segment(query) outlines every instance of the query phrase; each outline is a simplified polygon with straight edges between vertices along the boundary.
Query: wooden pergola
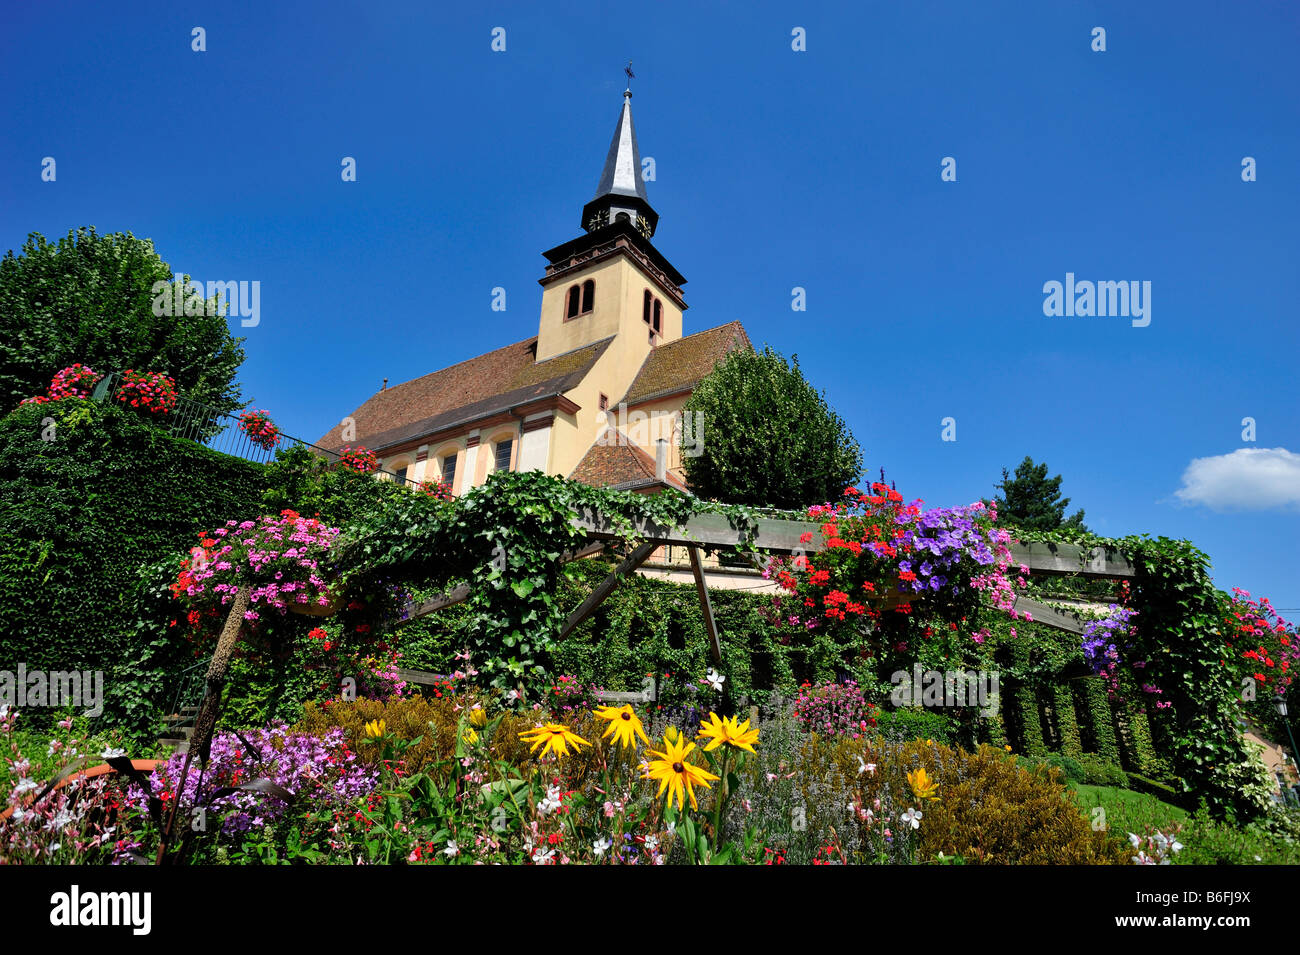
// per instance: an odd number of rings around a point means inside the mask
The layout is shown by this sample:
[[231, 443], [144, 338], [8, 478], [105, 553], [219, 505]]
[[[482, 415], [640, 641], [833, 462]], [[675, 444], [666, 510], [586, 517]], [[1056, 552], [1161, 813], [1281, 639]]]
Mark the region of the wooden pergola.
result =
[[[823, 549], [825, 541], [817, 523], [775, 518], [760, 518], [744, 531], [724, 514], [704, 513], [691, 516], [683, 525], [669, 526], [643, 521], [634, 525], [638, 542], [619, 564], [567, 618], [558, 636], [562, 639], [593, 614], [624, 578], [633, 573], [659, 548], [670, 545], [686, 547], [715, 666], [722, 662], [720, 641], [700, 555], [701, 548], [739, 549], [747, 542], [772, 554], [808, 554]], [[1028, 568], [1029, 575], [1117, 579], [1134, 576], [1133, 564], [1119, 551], [1098, 547], [1087, 550], [1077, 545], [1036, 542], [1009, 545], [1013, 561]], [[612, 542], [627, 537], [607, 516], [587, 510], [575, 517], [572, 525], [586, 535], [585, 545], [561, 555], [560, 562], [591, 556], [604, 550]], [[1014, 610], [1031, 615], [1034, 623], [1081, 635], [1085, 625], [1077, 615], [1058, 610], [1024, 596], [1017, 598]], [[469, 585], [462, 585], [413, 609], [408, 621], [468, 599], [471, 592]], [[895, 591], [885, 598], [884, 607], [896, 606], [912, 599], [910, 594]]]

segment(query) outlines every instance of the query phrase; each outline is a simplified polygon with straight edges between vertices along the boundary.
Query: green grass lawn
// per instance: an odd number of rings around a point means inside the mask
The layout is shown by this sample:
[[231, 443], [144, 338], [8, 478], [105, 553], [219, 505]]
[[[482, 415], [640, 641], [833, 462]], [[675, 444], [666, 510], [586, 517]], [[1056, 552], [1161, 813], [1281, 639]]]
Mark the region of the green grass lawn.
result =
[[1186, 823], [1189, 817], [1185, 810], [1162, 801], [1151, 795], [1117, 787], [1091, 785], [1069, 782], [1068, 785], [1085, 816], [1091, 819], [1098, 818], [1094, 811], [1098, 806], [1104, 810], [1104, 823], [1108, 829], [1127, 838], [1128, 833], [1142, 833], [1147, 826], [1166, 830], [1175, 824]]
[[1173, 857], [1174, 864], [1225, 865], [1273, 864], [1300, 865], [1300, 843], [1291, 832], [1267, 829], [1258, 825], [1241, 828], [1211, 819], [1207, 814], [1191, 814], [1151, 795], [1115, 787], [1069, 783], [1069, 791], [1085, 816], [1094, 820], [1094, 810], [1100, 806], [1105, 812], [1104, 821], [1110, 832], [1117, 837], [1127, 839], [1129, 833], [1143, 834], [1148, 827], [1169, 833], [1178, 825], [1177, 840], [1185, 847]]

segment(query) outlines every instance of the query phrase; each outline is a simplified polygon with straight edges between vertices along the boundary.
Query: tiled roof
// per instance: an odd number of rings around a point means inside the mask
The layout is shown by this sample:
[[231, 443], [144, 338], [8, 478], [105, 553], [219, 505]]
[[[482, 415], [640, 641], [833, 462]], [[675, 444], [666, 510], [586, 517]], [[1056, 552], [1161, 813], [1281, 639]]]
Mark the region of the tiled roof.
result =
[[[595, 487], [611, 487], [619, 489], [634, 489], [662, 484], [655, 478], [656, 464], [655, 459], [636, 445], [620, 430], [607, 428], [568, 477]], [[666, 484], [684, 490], [686, 485], [669, 472]]]
[[697, 333], [657, 347], [649, 355], [622, 401], [630, 405], [661, 395], [670, 394], [692, 388], [734, 349], [752, 347], [740, 321], [731, 323]]
[[[539, 363], [535, 361], [537, 338], [533, 337], [376, 393], [352, 413], [356, 430], [355, 439], [349, 443], [380, 450], [536, 399], [561, 394], [577, 385], [613, 339], [609, 338]], [[334, 451], [344, 445], [340, 423], [319, 440], [319, 446]]]

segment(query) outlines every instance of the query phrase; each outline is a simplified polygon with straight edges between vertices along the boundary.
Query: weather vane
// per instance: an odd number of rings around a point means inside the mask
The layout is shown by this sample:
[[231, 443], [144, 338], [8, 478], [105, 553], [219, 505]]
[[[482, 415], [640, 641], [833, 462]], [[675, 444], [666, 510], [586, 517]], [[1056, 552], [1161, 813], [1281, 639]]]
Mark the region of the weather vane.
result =
[[630, 59], [624, 71], [628, 78], [627, 88], [630, 92], [630, 87], [631, 81], [635, 76], [632, 70], [632, 62]]

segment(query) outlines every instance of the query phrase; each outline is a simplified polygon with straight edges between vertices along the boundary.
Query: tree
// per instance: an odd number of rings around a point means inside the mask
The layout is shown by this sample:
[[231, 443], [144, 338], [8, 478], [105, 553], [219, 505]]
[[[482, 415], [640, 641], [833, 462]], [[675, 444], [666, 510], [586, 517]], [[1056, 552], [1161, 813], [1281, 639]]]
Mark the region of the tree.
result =
[[1013, 478], [1002, 468], [1003, 481], [996, 486], [1004, 492], [997, 500], [999, 523], [1027, 529], [1045, 531], [1067, 528], [1088, 531], [1083, 522], [1085, 512], [1081, 509], [1067, 519], [1064, 514], [1071, 500], [1060, 496], [1061, 475], [1047, 478], [1048, 468], [1047, 463], [1037, 464], [1027, 455], [1017, 468]]
[[698, 495], [727, 503], [794, 508], [836, 500], [861, 474], [863, 453], [845, 423], [802, 375], [795, 355], [790, 363], [769, 347], [759, 354], [748, 348], [733, 352], [696, 386], [683, 411], [696, 415], [687, 421], [699, 422], [692, 435], [698, 442], [696, 457], [686, 441], [690, 428], [683, 427], [683, 460], [689, 484]]
[[235, 374], [244, 357], [240, 339], [232, 338], [224, 315], [204, 302], [195, 314], [155, 314], [155, 283], [172, 281], [172, 270], [156, 253], [152, 241], [120, 233], [100, 236], [93, 227], [82, 227], [54, 244], [33, 232], [17, 256], [11, 249], [0, 262], [0, 411], [10, 410], [26, 397], [44, 393], [56, 371], [80, 361], [102, 374], [130, 369], [165, 373], [173, 378], [183, 396], [227, 412], [242, 407]]

